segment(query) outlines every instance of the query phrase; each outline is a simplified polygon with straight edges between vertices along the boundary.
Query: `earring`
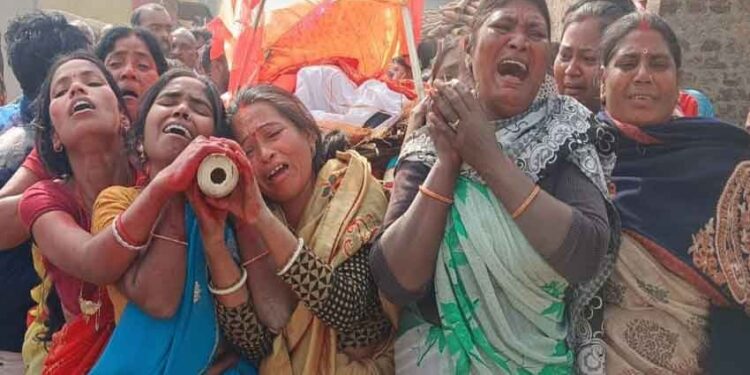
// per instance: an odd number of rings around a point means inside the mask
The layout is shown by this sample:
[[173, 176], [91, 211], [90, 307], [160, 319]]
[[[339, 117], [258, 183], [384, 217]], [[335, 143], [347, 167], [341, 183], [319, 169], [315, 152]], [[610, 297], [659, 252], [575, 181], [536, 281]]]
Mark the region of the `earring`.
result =
[[64, 148], [65, 147], [61, 144], [59, 143], [53, 145], [53, 151], [57, 153], [59, 153], [63, 152]]
[[143, 147], [142, 143], [140, 143], [136, 146], [136, 150], [138, 155], [139, 162], [143, 167], [148, 161], [148, 160]]

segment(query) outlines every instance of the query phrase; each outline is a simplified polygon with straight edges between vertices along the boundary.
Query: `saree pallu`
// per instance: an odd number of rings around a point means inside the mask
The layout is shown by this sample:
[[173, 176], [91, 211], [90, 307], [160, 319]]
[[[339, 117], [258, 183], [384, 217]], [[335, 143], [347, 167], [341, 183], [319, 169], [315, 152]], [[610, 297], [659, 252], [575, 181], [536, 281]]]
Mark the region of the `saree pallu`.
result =
[[49, 351], [44, 362], [43, 375], [50, 375], [85, 374], [93, 367], [107, 344], [114, 328], [114, 321], [112, 307], [107, 298], [106, 292], [103, 287], [99, 287], [98, 297], [101, 304], [97, 312], [92, 315], [80, 314], [76, 316], [70, 321], [66, 322], [62, 329], [53, 335]]
[[[571, 374], [574, 356], [566, 342], [568, 326], [565, 321], [565, 294], [568, 284], [530, 245], [507, 211], [499, 205], [493, 194], [486, 186], [462, 177], [456, 183], [453, 204], [440, 248], [434, 282], [438, 307], [442, 326], [433, 326], [423, 321], [399, 338], [409, 340], [414, 344], [410, 348], [416, 368], [399, 368], [405, 373], [425, 373], [432, 372], [460, 374]], [[428, 367], [419, 369], [425, 356], [430, 356]]]
[[[327, 260], [332, 267], [336, 267], [365, 246], [380, 228], [387, 204], [385, 194], [379, 183], [371, 175], [370, 165], [366, 159], [353, 151], [348, 151], [327, 162], [318, 174], [313, 194], [305, 209], [297, 233], [320, 259]], [[393, 374], [393, 357], [392, 340], [388, 340], [355, 359], [337, 349], [337, 331], [328, 327], [301, 303], [296, 308], [282, 333], [275, 339], [271, 355], [261, 362], [260, 370], [261, 374]], [[395, 325], [395, 309], [381, 297], [384, 310]]]
[[34, 269], [42, 282], [30, 291], [32, 299], [37, 305], [30, 309], [27, 319], [27, 329], [25, 333], [22, 349], [22, 354], [26, 375], [37, 375], [42, 373], [43, 366], [47, 355], [47, 349], [44, 342], [38, 340], [48, 331], [45, 322], [48, 314], [45, 301], [52, 287], [52, 282], [44, 267], [42, 257], [38, 250], [32, 247], [32, 253]]
[[[737, 127], [709, 119], [683, 119], [637, 129], [617, 124], [623, 136], [618, 149], [618, 161], [612, 178], [616, 188], [615, 204], [623, 220], [623, 228], [629, 239], [623, 246], [605, 309], [609, 327], [604, 337], [613, 363], [606, 366], [615, 374], [629, 374], [635, 371], [651, 373], [747, 373], [750, 369], [744, 354], [733, 353], [732, 348], [743, 347], [750, 334], [750, 298], [750, 210], [750, 135]], [[728, 327], [729, 321], [717, 316], [728, 313], [738, 318]], [[728, 365], [733, 371], [718, 370], [711, 363]], [[622, 295], [636, 297], [622, 299]], [[724, 350], [715, 350], [721, 344]]]
[[[601, 328], [592, 324], [595, 313], [588, 307], [611, 273], [619, 243], [619, 220], [609, 198], [607, 177], [614, 165], [614, 134], [597, 120], [592, 113], [572, 98], [558, 95], [553, 79], [547, 76], [533, 103], [524, 113], [488, 124], [494, 127], [497, 146], [536, 184], [559, 161], [565, 161], [577, 167], [599, 191], [607, 206], [611, 230], [610, 241], [592, 279], [585, 283], [571, 286], [532, 248], [506, 210], [498, 202], [476, 171], [467, 165], [463, 165], [454, 192], [454, 201], [439, 251], [434, 284], [441, 326], [431, 326], [411, 311], [418, 310], [412, 306], [402, 315], [397, 357], [399, 370], [405, 373], [510, 374], [568, 374], [581, 367], [603, 367], [603, 343], [598, 338]], [[425, 127], [416, 131], [403, 148], [400, 160], [416, 161], [431, 167], [438, 157]]]
[[660, 374], [701, 374], [700, 357], [708, 346], [707, 326], [710, 303], [709, 298], [697, 288], [664, 268], [633, 236], [625, 234], [613, 275], [604, 288], [604, 301], [607, 305], [605, 312], [605, 334], [607, 345], [607, 374], [620, 375], [652, 372], [658, 369]]
[[[128, 303], [103, 354], [89, 374], [203, 374], [210, 366], [219, 342], [220, 334], [215, 314], [213, 297], [207, 289], [208, 273], [200, 231], [196, 217], [191, 207], [186, 204], [185, 211], [185, 224], [188, 241], [185, 283], [179, 308], [173, 317], [166, 319], [153, 318], [133, 303]], [[249, 364], [242, 361], [234, 368], [224, 374], [240, 373], [245, 374], [254, 374], [256, 370]], [[95, 223], [95, 227], [103, 227]]]
[[[76, 316], [69, 312], [65, 313], [66, 321], [60, 330], [54, 333], [50, 342], [42, 342], [41, 338], [47, 334], [48, 329], [46, 324], [48, 318], [47, 299], [54, 285], [51, 275], [47, 273], [42, 255], [34, 245], [32, 251], [35, 269], [43, 282], [31, 291], [32, 299], [38, 304], [29, 311], [29, 323], [25, 336], [22, 352], [25, 368], [25, 374], [29, 375], [42, 374], [46, 375], [86, 373], [92, 368], [101, 354], [110, 337], [114, 327], [113, 307], [109, 301], [105, 287], [96, 287], [96, 298], [85, 298], [91, 302], [100, 302], [99, 308], [89, 315], [80, 312]], [[80, 297], [77, 303], [81, 305], [82, 301]]]

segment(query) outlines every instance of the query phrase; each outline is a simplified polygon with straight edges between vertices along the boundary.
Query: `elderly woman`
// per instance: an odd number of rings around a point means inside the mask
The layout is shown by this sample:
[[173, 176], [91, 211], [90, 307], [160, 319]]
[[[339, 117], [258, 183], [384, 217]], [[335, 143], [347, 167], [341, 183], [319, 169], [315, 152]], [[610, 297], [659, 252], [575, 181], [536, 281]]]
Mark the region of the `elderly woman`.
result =
[[392, 324], [381, 303], [376, 286], [367, 266], [371, 239], [381, 225], [387, 202], [382, 186], [371, 175], [369, 163], [354, 151], [335, 153], [342, 145], [336, 136], [323, 138], [312, 116], [295, 96], [272, 86], [258, 86], [240, 92], [230, 110], [232, 131], [248, 161], [240, 163], [243, 179], [233, 195], [219, 202], [209, 202], [232, 212], [241, 250], [240, 265], [233, 261], [228, 252], [214, 252], [207, 256], [213, 282], [223, 288], [218, 306], [219, 320], [229, 339], [248, 358], [266, 357], [260, 362], [260, 373], [280, 374], [393, 374]]
[[601, 108], [600, 90], [601, 66], [599, 46], [604, 31], [608, 26], [621, 17], [636, 10], [631, 0], [580, 0], [567, 9], [563, 21], [563, 32], [559, 50], [554, 62], [554, 76], [558, 89], [561, 94], [572, 96], [596, 114]]
[[[88, 236], [91, 224], [91, 214], [94, 201], [101, 190], [113, 184], [135, 184], [135, 173], [128, 163], [121, 129], [130, 125], [124, 102], [114, 80], [99, 60], [93, 55], [83, 53], [61, 58], [52, 66], [40, 91], [38, 110], [36, 120], [40, 128], [37, 138], [36, 147], [47, 169], [58, 179], [40, 181], [25, 191], [18, 205], [19, 216], [27, 232], [33, 236], [35, 257], [40, 256], [44, 265], [36, 262], [35, 268], [50, 277], [42, 284], [41, 296], [36, 296], [42, 307], [51, 287], [56, 291], [50, 295], [59, 298], [62, 311], [53, 310], [37, 313], [37, 320], [28, 329], [24, 346], [24, 359], [29, 373], [39, 373], [44, 359], [44, 373], [51, 374], [85, 373], [97, 358], [113, 329], [112, 308], [105, 289], [84, 280], [85, 274], [99, 268], [98, 264], [86, 262], [85, 255], [77, 250], [82, 235]], [[63, 330], [54, 334], [46, 361], [39, 336], [49, 338], [61, 325]], [[50, 315], [45, 325], [41, 323], [46, 315]]]
[[748, 200], [750, 177], [750, 136], [740, 128], [708, 118], [674, 118], [673, 113], [679, 94], [681, 51], [677, 37], [665, 21], [654, 14], [630, 14], [609, 27], [602, 41], [603, 90], [608, 120], [617, 126], [621, 139], [617, 149], [618, 159], [612, 178], [616, 188], [615, 204], [622, 218], [624, 235], [614, 273], [605, 290], [605, 335], [607, 360], [606, 373], [614, 375], [635, 373], [736, 374], [750, 372], [744, 343], [750, 331], [748, 292]]
[[[396, 344], [396, 371], [406, 373], [569, 373], [574, 365], [573, 346], [590, 339], [591, 327], [583, 327], [582, 312], [605, 278], [618, 242], [617, 218], [607, 199], [606, 168], [593, 142], [608, 149], [607, 134], [594, 120], [591, 112], [572, 98], [558, 95], [551, 77], [546, 76], [550, 26], [548, 10], [543, 0], [496, 0], [482, 2], [467, 46], [473, 88], [459, 83], [436, 83], [437, 90], [419, 110], [428, 110], [428, 126], [417, 131], [403, 148], [396, 177], [396, 185], [385, 220], [387, 228], [371, 253], [371, 268], [382, 293], [395, 304], [408, 307], [401, 317], [401, 334]], [[575, 336], [574, 332], [589, 332], [589, 336]], [[611, 166], [612, 154], [604, 158]]]

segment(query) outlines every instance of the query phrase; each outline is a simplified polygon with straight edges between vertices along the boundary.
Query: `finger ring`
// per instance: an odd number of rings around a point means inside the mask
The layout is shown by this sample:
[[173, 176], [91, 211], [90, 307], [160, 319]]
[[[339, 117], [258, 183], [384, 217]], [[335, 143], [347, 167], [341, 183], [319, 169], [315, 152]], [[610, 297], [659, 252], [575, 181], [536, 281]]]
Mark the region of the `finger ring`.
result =
[[456, 130], [460, 123], [460, 120], [458, 119], [455, 120], [449, 123], [449, 125], [452, 129]]

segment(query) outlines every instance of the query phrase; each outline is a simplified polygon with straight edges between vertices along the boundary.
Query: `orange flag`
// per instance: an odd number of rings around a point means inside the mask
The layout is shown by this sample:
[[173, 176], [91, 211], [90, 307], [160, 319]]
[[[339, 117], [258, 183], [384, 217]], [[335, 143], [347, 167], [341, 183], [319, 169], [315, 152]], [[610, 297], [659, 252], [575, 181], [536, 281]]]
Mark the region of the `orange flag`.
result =
[[354, 60], [359, 74], [365, 77], [376, 77], [387, 68], [392, 58], [404, 54], [406, 50], [406, 36], [402, 15], [404, 7], [408, 7], [412, 15], [414, 32], [418, 42], [424, 0], [224, 0], [218, 17], [210, 23], [209, 28], [214, 34], [211, 56], [219, 57], [224, 50], [230, 67], [230, 93], [246, 85], [272, 82], [285, 72], [321, 61], [341, 59]]

